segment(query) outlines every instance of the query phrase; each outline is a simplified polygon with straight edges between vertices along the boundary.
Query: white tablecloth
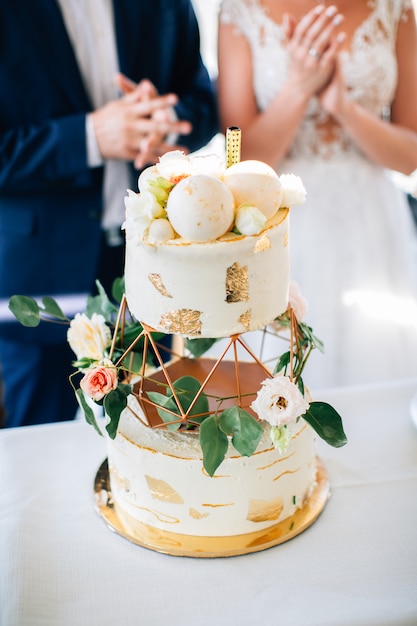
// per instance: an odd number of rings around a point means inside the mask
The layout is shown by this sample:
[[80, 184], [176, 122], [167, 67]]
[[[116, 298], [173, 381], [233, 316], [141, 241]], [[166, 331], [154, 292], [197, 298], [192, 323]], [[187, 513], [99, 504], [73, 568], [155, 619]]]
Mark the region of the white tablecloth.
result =
[[332, 485], [332, 496], [318, 520], [301, 535], [279, 546], [250, 555], [219, 559], [200, 559], [168, 556], [139, 547], [110, 531], [94, 510], [93, 485], [96, 472], [106, 455], [105, 442], [87, 424], [77, 422], [0, 431], [0, 626], [143, 626], [256, 625], [379, 626], [417, 625], [417, 431], [409, 416], [410, 399], [417, 390], [417, 379], [375, 386], [340, 389], [316, 394], [315, 398], [330, 401], [342, 414], [349, 443], [342, 449], [332, 449], [319, 440], [318, 450], [327, 467]]

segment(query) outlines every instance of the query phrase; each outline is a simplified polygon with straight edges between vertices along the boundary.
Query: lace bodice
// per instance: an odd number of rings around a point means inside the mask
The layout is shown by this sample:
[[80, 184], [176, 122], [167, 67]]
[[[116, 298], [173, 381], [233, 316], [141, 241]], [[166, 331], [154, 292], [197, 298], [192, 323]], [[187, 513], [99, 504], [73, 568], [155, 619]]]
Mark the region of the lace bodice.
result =
[[[353, 35], [350, 48], [342, 53], [342, 64], [345, 83], [350, 93], [350, 97], [378, 116], [387, 115], [394, 96], [397, 82], [397, 65], [395, 53], [396, 34], [399, 21], [405, 18], [405, 10], [411, 7], [411, 0], [369, 0], [370, 14]], [[225, 23], [232, 23], [247, 39], [252, 50], [254, 90], [259, 109], [264, 110], [276, 95], [284, 82], [288, 71], [288, 57], [284, 43], [284, 36], [282, 26], [271, 19], [259, 0], [223, 0], [220, 11], [220, 20]], [[292, 145], [290, 157], [307, 156], [320, 156], [325, 159], [356, 149], [339, 126], [329, 122], [329, 117], [315, 97], [310, 101], [306, 115]]]

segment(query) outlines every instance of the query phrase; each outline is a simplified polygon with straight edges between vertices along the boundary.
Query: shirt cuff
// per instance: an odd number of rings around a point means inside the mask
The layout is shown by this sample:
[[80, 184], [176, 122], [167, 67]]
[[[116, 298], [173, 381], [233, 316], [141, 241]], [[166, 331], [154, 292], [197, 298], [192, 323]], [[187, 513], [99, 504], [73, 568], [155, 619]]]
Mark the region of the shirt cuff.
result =
[[88, 166], [92, 168], [102, 166], [104, 161], [101, 155], [97, 142], [95, 133], [91, 114], [86, 114], [86, 138], [87, 158], [87, 162]]
[[[178, 137], [178, 133], [170, 133], [166, 136], [165, 141], [165, 143], [169, 145], [174, 145], [177, 143]], [[172, 107], [168, 109], [167, 110], [170, 122], [171, 121], [177, 121], [178, 117], [174, 108]]]

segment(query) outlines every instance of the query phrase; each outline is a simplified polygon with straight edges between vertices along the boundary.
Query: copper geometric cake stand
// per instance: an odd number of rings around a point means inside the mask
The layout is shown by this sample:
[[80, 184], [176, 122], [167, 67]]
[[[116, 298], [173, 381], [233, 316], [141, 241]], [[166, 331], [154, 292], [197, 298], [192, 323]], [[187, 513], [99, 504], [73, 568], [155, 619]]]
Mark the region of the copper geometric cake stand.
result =
[[326, 469], [321, 460], [317, 458], [317, 470], [316, 485], [312, 493], [306, 500], [303, 507], [290, 517], [261, 531], [231, 536], [191, 536], [177, 533], [162, 531], [139, 522], [135, 519], [135, 533], [133, 534], [125, 529], [114, 508], [110, 486], [107, 458], [100, 467], [96, 475], [94, 485], [95, 507], [97, 512], [111, 530], [133, 543], [151, 550], [170, 555], [203, 558], [228, 557], [247, 554], [264, 550], [288, 541], [301, 533], [313, 524], [325, 507], [330, 494], [330, 486]]

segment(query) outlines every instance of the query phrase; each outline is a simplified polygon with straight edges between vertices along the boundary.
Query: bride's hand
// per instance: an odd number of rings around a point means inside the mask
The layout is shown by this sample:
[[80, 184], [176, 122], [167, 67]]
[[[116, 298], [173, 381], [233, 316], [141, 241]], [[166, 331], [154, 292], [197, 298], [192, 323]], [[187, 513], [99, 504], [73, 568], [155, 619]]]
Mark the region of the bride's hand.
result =
[[336, 119], [340, 121], [343, 117], [344, 113], [349, 102], [348, 97], [347, 90], [344, 82], [339, 58], [336, 59], [335, 68], [331, 80], [326, 86], [320, 94], [320, 100], [323, 107], [326, 111]]
[[297, 92], [308, 98], [320, 92], [329, 81], [334, 71], [337, 53], [344, 38], [342, 34], [336, 35], [337, 29], [344, 19], [342, 14], [333, 5], [327, 8], [320, 5], [304, 15], [298, 23], [289, 15], [284, 16], [283, 25], [287, 43], [287, 48], [289, 55], [289, 75], [288, 80], [292, 88]]

